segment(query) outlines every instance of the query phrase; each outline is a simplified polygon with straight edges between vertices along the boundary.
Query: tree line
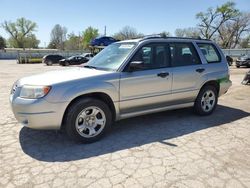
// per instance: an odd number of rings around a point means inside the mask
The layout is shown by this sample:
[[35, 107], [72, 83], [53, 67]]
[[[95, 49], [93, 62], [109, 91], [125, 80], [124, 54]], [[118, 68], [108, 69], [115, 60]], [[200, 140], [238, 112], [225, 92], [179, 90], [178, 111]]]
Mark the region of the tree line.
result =
[[[226, 2], [220, 6], [208, 8], [206, 11], [197, 13], [196, 18], [198, 22], [196, 27], [182, 28], [177, 28], [175, 31], [175, 36], [180, 37], [199, 37], [213, 40], [223, 48], [246, 48], [250, 47], [250, 13], [241, 11], [235, 7], [237, 5], [233, 2]], [[20, 18], [16, 20], [16, 22], [5, 21], [0, 25], [10, 36], [8, 40], [7, 40], [0, 36], [0, 49], [5, 47], [26, 48], [37, 48], [40, 42], [36, 37], [34, 33], [38, 27], [36, 23], [24, 18]], [[52, 29], [50, 35], [50, 41], [47, 48], [50, 48], [64, 50], [79, 50], [88, 48], [90, 41], [100, 35], [99, 30], [90, 26], [80, 33], [79, 34], [69, 33], [67, 28], [58, 24], [56, 24]], [[123, 40], [143, 37], [145, 34], [138, 32], [134, 27], [126, 26], [111, 36], [118, 40]], [[161, 34], [165, 36], [171, 36], [171, 33], [162, 30]]]

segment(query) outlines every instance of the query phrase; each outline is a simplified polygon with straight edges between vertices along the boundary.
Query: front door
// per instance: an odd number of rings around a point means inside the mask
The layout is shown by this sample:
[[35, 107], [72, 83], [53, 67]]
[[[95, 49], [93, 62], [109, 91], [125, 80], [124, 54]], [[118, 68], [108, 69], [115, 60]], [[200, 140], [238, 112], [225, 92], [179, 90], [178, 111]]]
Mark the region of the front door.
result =
[[167, 102], [171, 100], [172, 74], [171, 68], [169, 66], [169, 53], [168, 46], [164, 43], [160, 43], [156, 44], [148, 44], [139, 49], [130, 62], [136, 61], [143, 62], [143, 65], [140, 70], [129, 71], [129, 65], [125, 71], [121, 73], [120, 86], [120, 110], [121, 114], [131, 113], [141, 111], [147, 110], [164, 106]]

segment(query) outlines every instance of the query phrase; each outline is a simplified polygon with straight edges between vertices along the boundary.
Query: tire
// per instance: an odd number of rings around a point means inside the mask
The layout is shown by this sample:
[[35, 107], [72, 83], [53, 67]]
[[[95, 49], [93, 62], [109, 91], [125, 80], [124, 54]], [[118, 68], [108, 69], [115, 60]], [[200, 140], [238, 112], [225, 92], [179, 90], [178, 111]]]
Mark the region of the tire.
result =
[[48, 66], [52, 66], [53, 62], [52, 64], [52, 61], [48, 61], [47, 64]]
[[69, 66], [70, 65], [69, 62], [65, 62], [64, 65], [65, 66]]
[[238, 65], [236, 65], [236, 68], [240, 68], [240, 66]]
[[195, 113], [202, 116], [209, 115], [214, 111], [217, 105], [218, 98], [218, 94], [216, 89], [214, 86], [209, 85], [205, 86], [200, 90], [200, 91], [195, 101], [194, 107]]
[[[110, 110], [108, 106], [103, 102], [99, 100], [91, 98], [82, 99], [77, 101], [71, 105], [67, 111], [65, 118], [65, 129], [68, 136], [72, 139], [77, 142], [87, 143], [91, 143], [97, 141], [103, 137], [106, 132], [110, 129], [112, 122], [112, 115]], [[100, 121], [99, 125], [97, 121]]]

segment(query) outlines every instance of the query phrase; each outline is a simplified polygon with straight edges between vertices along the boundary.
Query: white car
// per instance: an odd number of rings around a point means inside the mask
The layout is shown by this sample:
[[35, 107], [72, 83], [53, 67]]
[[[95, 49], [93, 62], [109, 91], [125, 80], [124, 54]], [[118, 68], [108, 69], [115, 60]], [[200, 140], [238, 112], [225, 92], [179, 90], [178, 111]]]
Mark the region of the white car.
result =
[[89, 61], [92, 57], [93, 58], [94, 55], [91, 53], [84, 53], [80, 55], [88, 59]]

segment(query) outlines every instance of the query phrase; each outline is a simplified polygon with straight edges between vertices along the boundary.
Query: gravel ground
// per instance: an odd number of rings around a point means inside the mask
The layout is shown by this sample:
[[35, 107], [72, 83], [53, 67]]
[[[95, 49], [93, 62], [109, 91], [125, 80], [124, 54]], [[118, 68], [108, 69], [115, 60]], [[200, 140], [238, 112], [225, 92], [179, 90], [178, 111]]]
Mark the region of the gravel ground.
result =
[[10, 89], [14, 81], [21, 77], [50, 70], [61, 69], [65, 67], [54, 66], [50, 67], [39, 64], [24, 65], [18, 64], [13, 61], [6, 61], [0, 60], [0, 67], [0, 144], [0, 187], [109, 187], [230, 187], [234, 188], [245, 187], [250, 187], [250, 86], [245, 86], [240, 84], [247, 69], [231, 67], [231, 78], [233, 84], [228, 93], [220, 98], [218, 107], [212, 115], [205, 117], [200, 117], [193, 114], [192, 109], [183, 109], [142, 116], [117, 122], [110, 133], [100, 141], [92, 144], [76, 144], [68, 139], [63, 133], [52, 131], [39, 131], [26, 128], [17, 123], [10, 109], [8, 97], [9, 97]]

